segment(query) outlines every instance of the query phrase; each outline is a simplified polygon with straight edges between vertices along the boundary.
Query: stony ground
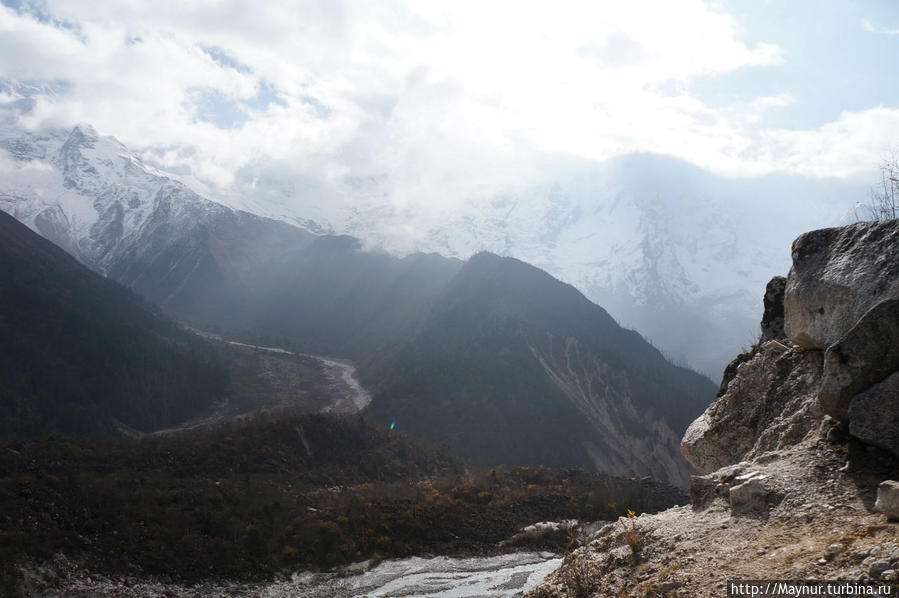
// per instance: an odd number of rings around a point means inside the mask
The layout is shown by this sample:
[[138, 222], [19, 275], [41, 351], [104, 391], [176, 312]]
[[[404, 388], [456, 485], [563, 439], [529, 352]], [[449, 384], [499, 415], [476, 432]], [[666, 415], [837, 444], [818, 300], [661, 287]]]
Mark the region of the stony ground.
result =
[[457, 558], [429, 556], [387, 560], [379, 563], [367, 561], [338, 569], [332, 572], [301, 572], [266, 583], [243, 583], [235, 581], [219, 580], [190, 585], [181, 584], [165, 578], [144, 578], [124, 575], [110, 576], [92, 573], [60, 554], [51, 561], [28, 569], [17, 595], [62, 598], [130, 597], [135, 598], [383, 598], [426, 596], [430, 598], [518, 598], [560, 564], [561, 556], [546, 552], [517, 552], [498, 556]]
[[760, 456], [754, 461], [725, 468], [711, 475], [720, 490], [746, 478], [762, 476], [770, 492], [758, 502], [759, 509], [734, 515], [726, 493], [697, 493], [693, 506], [676, 507], [658, 514], [624, 518], [601, 529], [589, 544], [567, 556], [559, 569], [527, 595], [531, 598], [584, 598], [590, 596], [725, 596], [727, 580], [899, 580], [899, 524], [872, 510], [879, 481], [899, 478], [899, 464], [884, 453], [850, 440], [826, 419], [800, 443], [785, 451]]

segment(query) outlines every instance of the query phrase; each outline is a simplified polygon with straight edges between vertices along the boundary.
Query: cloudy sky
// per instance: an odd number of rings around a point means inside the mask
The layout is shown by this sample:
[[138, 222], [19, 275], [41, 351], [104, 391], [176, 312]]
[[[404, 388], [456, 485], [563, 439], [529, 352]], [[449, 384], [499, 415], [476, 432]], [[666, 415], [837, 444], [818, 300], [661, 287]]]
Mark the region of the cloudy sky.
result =
[[866, 177], [899, 141], [899, 6], [894, 0], [743, 0], [708, 2], [699, 0], [559, 1], [296, 1], [184, 0], [180, 2], [48, 0], [0, 0], [0, 106], [6, 118], [32, 129], [86, 122], [142, 152], [148, 161], [177, 172], [216, 194], [246, 194], [289, 202], [299, 195], [337, 202], [357, 188], [376, 189], [398, 205], [496, 194], [544, 175], [558, 159], [598, 161], [635, 151], [673, 155], [723, 176], [745, 177], [782, 172], [817, 177]]

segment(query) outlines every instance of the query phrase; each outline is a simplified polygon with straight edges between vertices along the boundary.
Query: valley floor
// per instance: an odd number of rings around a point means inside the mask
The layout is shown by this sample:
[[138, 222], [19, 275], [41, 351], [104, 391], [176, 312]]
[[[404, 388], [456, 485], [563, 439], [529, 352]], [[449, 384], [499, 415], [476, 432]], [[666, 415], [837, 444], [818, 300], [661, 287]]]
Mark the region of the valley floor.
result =
[[355, 364], [347, 360], [293, 352], [285, 349], [245, 343], [227, 339], [215, 334], [191, 329], [213, 344], [232, 373], [232, 391], [227, 397], [213, 405], [209, 412], [185, 422], [153, 433], [159, 436], [212, 427], [231, 421], [241, 420], [262, 414], [287, 413], [328, 413], [338, 415], [349, 415], [361, 412], [371, 401], [371, 394], [357, 381]]

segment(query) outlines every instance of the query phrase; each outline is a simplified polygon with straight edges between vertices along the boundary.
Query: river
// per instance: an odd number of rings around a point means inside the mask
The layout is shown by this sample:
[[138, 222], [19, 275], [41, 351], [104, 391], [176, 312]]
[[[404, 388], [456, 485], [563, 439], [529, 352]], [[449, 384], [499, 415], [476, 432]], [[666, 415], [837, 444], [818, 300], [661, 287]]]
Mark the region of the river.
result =
[[546, 552], [521, 552], [497, 556], [456, 558], [446, 557], [392, 559], [383, 561], [374, 567], [361, 563], [341, 568], [333, 572], [296, 572], [287, 580], [259, 584], [224, 581], [208, 582], [190, 586], [154, 579], [111, 577], [84, 571], [60, 554], [53, 558], [51, 564], [32, 567], [29, 572], [26, 595], [59, 596], [63, 598], [128, 596], [134, 598], [201, 598], [209, 596], [220, 598], [505, 598], [520, 597], [558, 567], [563, 560], [558, 555]]
[[311, 598], [391, 597], [464, 598], [500, 598], [521, 596], [559, 566], [563, 559], [552, 553], [522, 552], [491, 557], [452, 558], [448, 557], [418, 558], [387, 560], [368, 570], [345, 570], [340, 574], [307, 573], [295, 575], [291, 581], [273, 585], [264, 596], [274, 598], [290, 596], [303, 596]]

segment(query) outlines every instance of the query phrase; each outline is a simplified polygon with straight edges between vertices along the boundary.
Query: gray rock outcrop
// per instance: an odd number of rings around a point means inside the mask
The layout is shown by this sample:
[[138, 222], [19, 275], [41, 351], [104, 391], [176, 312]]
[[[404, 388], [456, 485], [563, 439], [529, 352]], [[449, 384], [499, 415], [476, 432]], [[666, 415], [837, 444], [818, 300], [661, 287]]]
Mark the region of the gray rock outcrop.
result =
[[852, 399], [849, 408], [849, 431], [851, 435], [869, 444], [881, 447], [899, 456], [899, 371], [891, 375], [881, 382], [869, 388]]
[[764, 299], [764, 310], [761, 325], [761, 337], [760, 342], [771, 340], [778, 340], [786, 338], [784, 326], [784, 297], [787, 279], [781, 276], [775, 276], [767, 283]]
[[880, 381], [899, 368], [899, 299], [888, 299], [880, 302], [867, 311], [852, 328], [826, 350], [823, 375], [819, 396], [822, 408], [825, 412], [838, 419], [846, 422], [850, 402], [855, 395]]
[[[794, 264], [784, 287], [782, 334], [778, 320], [778, 278], [767, 285], [760, 343], [728, 364], [715, 402], [688, 427], [681, 445], [682, 454], [705, 475], [690, 476], [691, 507], [679, 507], [632, 521], [623, 518], [600, 531], [589, 544], [568, 555], [560, 568], [527, 596], [534, 598], [569, 598], [592, 595], [655, 595], [702, 596], [726, 592], [727, 580], [764, 577], [899, 580], [899, 481], [886, 481], [878, 487], [875, 513], [869, 507], [873, 485], [896, 470], [899, 461], [872, 446], [858, 452], [848, 435], [899, 454], [899, 220], [815, 231], [799, 237], [793, 247]], [[627, 534], [638, 531], [644, 539], [638, 562], [627, 549]]]
[[825, 350], [823, 369], [817, 395], [821, 411], [847, 424], [852, 435], [864, 441], [887, 449], [899, 456], [896, 397], [897, 383], [881, 384], [888, 376], [899, 370], [899, 229], [899, 219], [879, 222], [862, 222], [843, 227], [813, 231], [800, 236], [793, 244], [793, 264], [785, 287], [784, 302], [784, 331], [789, 340], [805, 349]]
[[786, 335], [795, 343], [804, 348], [826, 349], [852, 328], [865, 312], [884, 299], [899, 297], [899, 219], [880, 222], [862, 222], [843, 227], [817, 230], [803, 234], [794, 241], [792, 248], [793, 265], [786, 285], [784, 299], [784, 325]]
[[821, 416], [815, 397], [821, 372], [822, 356], [821, 351], [800, 351], [790, 350], [776, 340], [759, 345], [736, 369], [736, 374], [729, 383], [725, 392], [696, 420], [689, 426], [681, 443], [681, 452], [691, 464], [703, 473], [709, 472], [800, 441], [818, 422]]

